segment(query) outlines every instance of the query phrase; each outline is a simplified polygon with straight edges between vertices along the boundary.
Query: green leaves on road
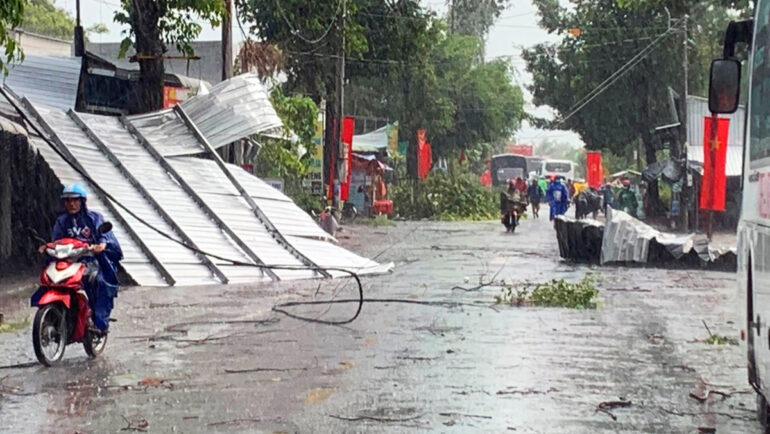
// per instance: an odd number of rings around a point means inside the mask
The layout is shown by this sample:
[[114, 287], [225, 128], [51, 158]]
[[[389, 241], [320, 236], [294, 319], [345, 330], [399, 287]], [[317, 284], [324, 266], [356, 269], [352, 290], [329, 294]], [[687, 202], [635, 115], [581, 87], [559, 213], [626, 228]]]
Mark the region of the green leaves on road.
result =
[[506, 304], [517, 306], [562, 307], [577, 309], [595, 309], [597, 305], [597, 297], [599, 292], [596, 286], [596, 278], [589, 274], [584, 277], [580, 282], [574, 283], [567, 282], [563, 279], [553, 279], [547, 282], [537, 284], [529, 282], [519, 286], [511, 285], [502, 285], [501, 294], [494, 297], [497, 304]]

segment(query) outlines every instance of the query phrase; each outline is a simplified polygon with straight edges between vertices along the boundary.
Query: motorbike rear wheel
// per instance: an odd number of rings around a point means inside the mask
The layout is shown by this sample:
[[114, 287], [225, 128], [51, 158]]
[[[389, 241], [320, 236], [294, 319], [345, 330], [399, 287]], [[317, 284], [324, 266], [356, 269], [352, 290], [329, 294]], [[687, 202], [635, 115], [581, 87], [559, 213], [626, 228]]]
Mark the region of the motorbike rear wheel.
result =
[[95, 358], [99, 356], [103, 351], [106, 346], [107, 338], [106, 334], [99, 336], [87, 329], [83, 341], [84, 350], [90, 358]]
[[64, 307], [58, 304], [48, 304], [39, 309], [36, 314], [33, 324], [33, 345], [36, 356], [40, 363], [49, 367], [53, 366], [59, 362], [63, 357], [68, 338], [67, 323]]

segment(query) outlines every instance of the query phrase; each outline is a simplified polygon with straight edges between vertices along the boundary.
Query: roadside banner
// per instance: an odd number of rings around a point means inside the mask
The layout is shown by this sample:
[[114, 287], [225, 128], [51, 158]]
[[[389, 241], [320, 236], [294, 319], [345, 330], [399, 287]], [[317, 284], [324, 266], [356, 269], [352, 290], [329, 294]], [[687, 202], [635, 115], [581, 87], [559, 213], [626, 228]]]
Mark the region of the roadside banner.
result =
[[586, 180], [589, 186], [598, 190], [601, 187], [603, 178], [602, 165], [602, 156], [601, 151], [586, 151]]
[[427, 177], [433, 162], [432, 157], [431, 145], [427, 142], [427, 138], [426, 130], [421, 129], [417, 131], [417, 174], [419, 178], [425, 180]]
[[389, 124], [387, 127], [388, 149], [391, 155], [395, 155], [398, 151], [399, 145], [398, 141], [399, 127], [398, 122], [394, 122], [393, 124]]
[[316, 195], [321, 195], [323, 190], [323, 156], [324, 152], [323, 145], [323, 138], [324, 134], [323, 121], [319, 118], [315, 123], [315, 129], [313, 139], [313, 143], [314, 147], [309, 166], [308, 174], [310, 183], [311, 194]]
[[727, 144], [729, 128], [729, 118], [720, 118], [714, 117], [704, 117], [704, 167], [700, 195], [700, 210], [725, 211], [726, 182], [726, 175], [725, 171]]
[[346, 202], [349, 198], [349, 192], [351, 180], [352, 141], [354, 133], [355, 119], [352, 117], [344, 117], [342, 125], [341, 138], [340, 170], [339, 177], [341, 185], [340, 194], [340, 199]]

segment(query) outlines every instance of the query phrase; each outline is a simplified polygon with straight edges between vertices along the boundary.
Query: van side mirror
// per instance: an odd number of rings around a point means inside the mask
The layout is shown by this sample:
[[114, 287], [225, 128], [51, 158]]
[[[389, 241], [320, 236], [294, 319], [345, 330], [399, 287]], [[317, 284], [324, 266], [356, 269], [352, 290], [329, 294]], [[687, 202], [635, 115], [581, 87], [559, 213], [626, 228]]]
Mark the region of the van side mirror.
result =
[[711, 64], [709, 88], [709, 109], [712, 113], [721, 114], [732, 114], [737, 110], [740, 90], [741, 66], [739, 61], [732, 59], [714, 59]]
[[100, 234], [104, 234], [109, 232], [112, 230], [113, 226], [111, 222], [103, 222], [97, 229], [99, 233]]

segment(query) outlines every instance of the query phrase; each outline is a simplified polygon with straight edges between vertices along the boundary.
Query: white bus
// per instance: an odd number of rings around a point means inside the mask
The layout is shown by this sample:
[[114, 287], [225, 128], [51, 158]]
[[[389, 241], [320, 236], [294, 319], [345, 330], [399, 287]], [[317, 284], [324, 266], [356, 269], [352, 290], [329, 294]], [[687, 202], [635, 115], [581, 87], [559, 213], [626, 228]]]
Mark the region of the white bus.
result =
[[747, 342], [748, 357], [748, 381], [758, 394], [757, 408], [760, 421], [766, 428], [770, 423], [770, 406], [767, 401], [770, 396], [770, 0], [760, 0], [755, 3], [755, 19], [730, 23], [726, 33], [722, 58], [712, 61], [709, 91], [709, 108], [712, 113], [732, 114], [737, 109], [740, 90], [741, 64], [735, 57], [735, 47], [737, 43], [748, 43], [750, 48], [748, 63], [749, 90], [746, 121], [744, 127], [744, 141], [741, 214], [738, 229], [738, 271], [741, 335]]
[[566, 179], [575, 180], [575, 163], [569, 160], [545, 160], [542, 164], [542, 168], [541, 175], [546, 177], [555, 176], [562, 176]]

